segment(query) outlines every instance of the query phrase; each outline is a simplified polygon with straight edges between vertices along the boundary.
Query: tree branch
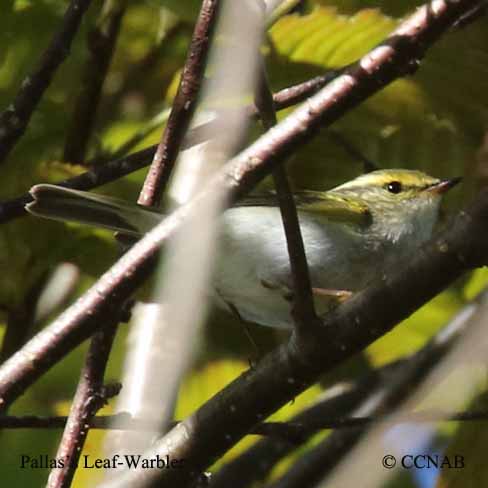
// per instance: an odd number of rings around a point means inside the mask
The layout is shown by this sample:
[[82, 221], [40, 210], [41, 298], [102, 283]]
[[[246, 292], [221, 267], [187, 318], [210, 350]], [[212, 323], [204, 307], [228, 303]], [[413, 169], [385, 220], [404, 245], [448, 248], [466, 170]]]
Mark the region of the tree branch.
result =
[[405, 361], [400, 361], [388, 365], [378, 370], [373, 370], [344, 388], [334, 387], [327, 391], [325, 398], [306, 408], [291, 418], [287, 425], [300, 425], [301, 429], [296, 430], [288, 436], [270, 437], [259, 441], [227, 463], [212, 476], [211, 488], [225, 488], [229, 486], [236, 488], [244, 488], [266, 478], [277, 463], [304, 443], [316, 432], [312, 427], [317, 422], [329, 422], [330, 418], [341, 416], [345, 422], [350, 418], [350, 413], [381, 384], [385, 381], [386, 373], [402, 365]]
[[105, 0], [95, 27], [88, 35], [87, 41], [89, 56], [83, 68], [83, 73], [81, 77], [81, 89], [75, 103], [74, 108], [65, 143], [63, 159], [71, 163], [81, 163], [85, 159], [86, 149], [94, 126], [104, 81], [106, 77], [112, 58], [120, 29], [121, 22], [126, 10], [126, 0]]
[[77, 32], [82, 19], [92, 0], [71, 0], [70, 4], [65, 13], [60, 30], [56, 33], [31, 74], [25, 78], [12, 104], [0, 114], [0, 164], [4, 161], [18, 140], [25, 131], [32, 115], [56, 71], [69, 54], [72, 42]]
[[[277, 111], [282, 110], [303, 102], [316, 93], [345, 71], [347, 67], [336, 70], [328, 70], [325, 74], [317, 76], [306, 81], [283, 89], [273, 95], [274, 109]], [[218, 133], [220, 126], [219, 116], [214, 119], [191, 128], [188, 132], [183, 142], [183, 148], [187, 148], [205, 141], [209, 133]], [[258, 108], [254, 105], [249, 105], [247, 109], [249, 117], [254, 118], [259, 118], [259, 113]]]
[[[472, 326], [481, 303], [486, 300], [488, 294], [486, 290], [471, 303], [464, 307], [402, 367], [393, 372], [390, 381], [386, 381], [371, 392], [358, 408], [350, 414], [354, 420], [349, 425], [351, 429], [336, 431], [307, 452], [278, 479], [268, 488], [291, 488], [305, 486], [313, 486], [328, 475], [341, 460], [363, 436], [364, 430], [360, 428], [368, 425], [367, 418], [378, 418], [385, 417], [406, 400], [451, 350], [456, 343]], [[395, 422], [399, 418], [414, 422], [423, 422], [431, 420], [464, 420], [477, 418], [477, 412], [463, 412], [454, 414], [440, 411], [411, 412], [406, 415], [395, 416]]]
[[118, 324], [118, 320], [112, 318], [112, 322], [107, 324], [93, 336], [81, 373], [80, 378], [61, 441], [58, 447], [56, 458], [66, 460], [64, 467], [51, 469], [47, 485], [50, 488], [70, 487], [88, 433], [91, 420], [100, 408], [106, 404], [108, 398], [118, 394], [121, 388], [120, 384], [107, 390], [104, 389], [103, 382], [106, 367]]
[[[297, 334], [313, 333], [314, 330], [320, 323], [315, 312], [308, 266], [297, 211], [284, 165], [277, 166], [273, 173], [273, 180], [277, 193], [277, 197], [284, 229], [289, 257], [292, 281], [293, 300], [292, 315], [294, 320], [295, 330]], [[264, 61], [261, 56], [259, 66], [258, 81], [256, 89], [255, 102], [263, 127], [267, 130], [276, 125], [277, 121], [272, 94], [269, 85]]]
[[147, 206], [158, 206], [165, 186], [172, 171], [184, 137], [194, 112], [203, 77], [207, 59], [209, 45], [217, 19], [221, 0], [203, 0], [200, 12], [194, 30], [187, 57], [170, 115], [139, 196], [138, 203]]
[[[151, 146], [126, 157], [98, 165], [93, 161], [93, 168], [86, 172], [68, 179], [55, 183], [60, 186], [81, 190], [89, 190], [104, 185], [140, 169], [148, 165], [156, 149], [156, 146]], [[33, 201], [33, 199], [29, 192], [13, 199], [5, 201], [0, 204], [0, 224], [8, 222], [14, 219], [26, 215], [25, 205]]]
[[[89, 190], [114, 181], [142, 168], [148, 165], [154, 156], [158, 145], [154, 145], [107, 163], [103, 157], [101, 161], [96, 158], [86, 163], [86, 166], [93, 166], [90, 171], [56, 183], [57, 185], [80, 190]], [[302, 101], [314, 94], [321, 88], [338, 75], [338, 71], [331, 71], [322, 76], [316, 77], [299, 84], [286, 88], [273, 95], [276, 111], [289, 107]], [[32, 197], [28, 192], [18, 197], [0, 203], [0, 224], [5, 223], [25, 215], [25, 204], [32, 202]], [[208, 134], [207, 129], [217, 126], [220, 120], [216, 119], [207, 123], [201, 124], [189, 130], [182, 143], [182, 148], [187, 148], [204, 141]], [[257, 115], [256, 108], [251, 106], [249, 110], [250, 116]]]
[[[250, 430], [249, 434], [272, 438], [291, 444], [294, 448], [310, 433], [315, 434], [323, 430], [338, 429], [363, 426], [364, 427], [376, 422], [384, 421], [387, 415], [371, 416], [332, 416], [324, 418], [322, 412], [315, 422], [298, 421], [272, 422], [264, 422], [255, 426]], [[488, 412], [483, 410], [477, 410], [461, 412], [453, 412], [442, 410], [426, 410], [424, 411], [416, 411], [400, 416], [394, 423], [417, 422], [425, 423], [446, 422], [483, 421], [488, 419]], [[65, 416], [37, 416], [33, 415], [17, 416], [0, 416], [0, 428], [13, 430], [26, 429], [61, 429], [65, 427], [69, 417]], [[145, 419], [133, 418], [130, 414], [122, 412], [117, 414], [95, 416], [87, 423], [91, 429], [100, 430], [112, 430], [137, 431], [144, 430], [153, 424]], [[327, 400], [326, 404], [328, 408], [332, 402]], [[174, 421], [172, 425], [176, 425], [180, 421]], [[252, 462], [257, 463], [258, 456]], [[313, 405], [314, 410], [319, 405]], [[107, 399], [107, 395], [101, 395]]]

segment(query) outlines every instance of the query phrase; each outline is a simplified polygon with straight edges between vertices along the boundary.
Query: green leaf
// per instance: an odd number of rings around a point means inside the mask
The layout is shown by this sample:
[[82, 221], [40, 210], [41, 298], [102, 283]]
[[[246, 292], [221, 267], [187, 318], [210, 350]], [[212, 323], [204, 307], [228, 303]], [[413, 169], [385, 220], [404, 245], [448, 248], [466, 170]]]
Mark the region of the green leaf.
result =
[[466, 284], [464, 288], [464, 295], [466, 300], [472, 300], [484, 289], [488, 286], [488, 268], [486, 267], [475, 270]]
[[201, 0], [163, 0], [162, 4], [167, 8], [177, 15], [183, 20], [187, 22], [194, 22], [197, 16], [201, 6]]
[[382, 337], [367, 348], [366, 353], [373, 366], [380, 366], [401, 357], [415, 352], [426, 343], [428, 339], [447, 323], [449, 319], [453, 316], [462, 304], [456, 293], [450, 291], [446, 291], [438, 296], [418, 310], [389, 333]]

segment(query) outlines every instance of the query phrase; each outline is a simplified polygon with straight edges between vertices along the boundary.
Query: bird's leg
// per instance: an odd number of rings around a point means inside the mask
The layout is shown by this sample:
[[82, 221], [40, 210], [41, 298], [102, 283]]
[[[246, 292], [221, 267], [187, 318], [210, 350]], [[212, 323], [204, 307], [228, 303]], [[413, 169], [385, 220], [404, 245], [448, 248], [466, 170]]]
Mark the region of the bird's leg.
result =
[[[248, 324], [241, 316], [236, 306], [232, 303], [224, 299], [221, 295], [217, 289], [216, 292], [219, 296], [222, 301], [226, 304], [228, 308], [230, 313], [234, 316], [242, 327], [244, 333], [251, 344], [254, 350], [255, 355], [258, 361], [262, 354], [260, 350], [249, 329]], [[248, 359], [249, 365], [251, 369], [254, 369], [254, 365], [255, 363], [252, 359]]]

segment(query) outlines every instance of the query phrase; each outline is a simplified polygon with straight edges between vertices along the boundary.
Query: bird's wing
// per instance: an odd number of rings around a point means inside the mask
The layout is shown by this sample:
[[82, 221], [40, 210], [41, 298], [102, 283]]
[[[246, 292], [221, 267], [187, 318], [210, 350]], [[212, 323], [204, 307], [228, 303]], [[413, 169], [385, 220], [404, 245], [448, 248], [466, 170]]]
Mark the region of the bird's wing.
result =
[[[371, 223], [371, 214], [366, 204], [353, 197], [348, 197], [331, 192], [302, 191], [294, 193], [295, 202], [298, 210], [304, 212], [313, 213], [332, 221], [367, 226]], [[276, 193], [251, 195], [238, 202], [236, 206], [276, 206], [278, 203]]]

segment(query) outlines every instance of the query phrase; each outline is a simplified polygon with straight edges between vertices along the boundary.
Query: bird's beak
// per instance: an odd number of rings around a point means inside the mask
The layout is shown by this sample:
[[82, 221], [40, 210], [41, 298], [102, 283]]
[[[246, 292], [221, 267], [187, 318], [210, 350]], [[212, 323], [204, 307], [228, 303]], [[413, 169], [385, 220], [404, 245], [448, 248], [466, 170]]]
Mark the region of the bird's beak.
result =
[[458, 183], [462, 181], [462, 177], [454, 177], [456, 178], [441, 180], [441, 181], [430, 186], [425, 189], [425, 191], [436, 194], [442, 194], [446, 192], [450, 189], [457, 185]]

